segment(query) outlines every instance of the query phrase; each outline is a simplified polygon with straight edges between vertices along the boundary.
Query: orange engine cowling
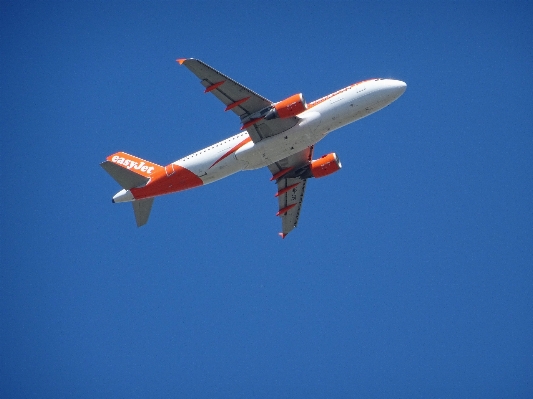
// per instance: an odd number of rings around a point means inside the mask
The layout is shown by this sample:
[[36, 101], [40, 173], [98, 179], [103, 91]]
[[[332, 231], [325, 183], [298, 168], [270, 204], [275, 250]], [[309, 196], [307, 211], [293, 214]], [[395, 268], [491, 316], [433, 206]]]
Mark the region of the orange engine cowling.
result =
[[303, 97], [304, 96], [300, 93], [292, 96], [275, 104], [273, 108], [265, 115], [265, 119], [270, 120], [270, 119], [279, 118], [283, 119], [293, 117], [301, 113], [307, 109], [307, 104]]
[[310, 166], [310, 170], [313, 177], [318, 178], [324, 177], [329, 175], [341, 169], [342, 165], [338, 157], [334, 152], [329, 154], [325, 155], [318, 159], [311, 162]]

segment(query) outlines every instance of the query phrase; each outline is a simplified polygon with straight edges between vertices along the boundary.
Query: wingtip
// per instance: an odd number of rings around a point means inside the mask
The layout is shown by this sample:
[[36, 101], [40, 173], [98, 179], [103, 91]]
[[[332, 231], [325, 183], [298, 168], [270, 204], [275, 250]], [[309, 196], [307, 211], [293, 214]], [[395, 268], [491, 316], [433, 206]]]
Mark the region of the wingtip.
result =
[[283, 239], [288, 235], [285, 233], [280, 232], [280, 233], [277, 234]]
[[180, 59], [176, 59], [176, 63], [177, 61], [181, 66], [186, 60], [186, 58], [182, 58]]

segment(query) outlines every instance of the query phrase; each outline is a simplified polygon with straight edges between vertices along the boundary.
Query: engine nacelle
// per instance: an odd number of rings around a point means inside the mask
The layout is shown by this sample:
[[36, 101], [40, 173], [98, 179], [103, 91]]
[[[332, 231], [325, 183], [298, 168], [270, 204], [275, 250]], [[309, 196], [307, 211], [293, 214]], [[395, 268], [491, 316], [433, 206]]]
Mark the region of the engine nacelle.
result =
[[310, 167], [310, 171], [313, 177], [318, 178], [324, 177], [329, 175], [340, 170], [342, 166], [340, 161], [336, 153], [332, 153], [325, 155], [318, 159], [311, 162]]
[[307, 104], [303, 97], [304, 96], [300, 93], [292, 96], [275, 104], [273, 108], [266, 114], [264, 118], [268, 120], [272, 119], [279, 118], [283, 119], [293, 117], [301, 113], [307, 109]]

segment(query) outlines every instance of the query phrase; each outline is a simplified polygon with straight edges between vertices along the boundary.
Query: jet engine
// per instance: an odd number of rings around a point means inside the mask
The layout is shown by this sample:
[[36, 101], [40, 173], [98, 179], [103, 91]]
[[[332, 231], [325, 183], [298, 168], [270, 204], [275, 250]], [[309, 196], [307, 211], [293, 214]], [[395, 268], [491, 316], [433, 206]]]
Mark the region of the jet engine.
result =
[[303, 97], [302, 93], [299, 93], [279, 102], [272, 107], [265, 116], [264, 119], [269, 120], [277, 118], [283, 119], [293, 117], [301, 113], [307, 109], [307, 104]]
[[332, 153], [321, 156], [323, 157], [312, 161], [310, 165], [310, 170], [312, 177], [319, 178], [327, 176], [341, 169], [342, 165], [336, 153]]

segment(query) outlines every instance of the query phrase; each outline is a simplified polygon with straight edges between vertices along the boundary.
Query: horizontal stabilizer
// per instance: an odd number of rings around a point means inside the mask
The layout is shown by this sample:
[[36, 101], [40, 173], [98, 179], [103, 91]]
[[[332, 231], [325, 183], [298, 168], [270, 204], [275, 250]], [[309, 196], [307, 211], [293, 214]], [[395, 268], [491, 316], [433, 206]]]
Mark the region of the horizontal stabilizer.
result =
[[128, 190], [135, 187], [143, 186], [148, 182], [150, 178], [141, 175], [131, 170], [125, 168], [113, 162], [109, 161], [105, 161], [100, 164], [104, 170], [111, 175], [120, 186], [125, 189]]
[[132, 202], [134, 212], [137, 225], [137, 227], [140, 227], [147, 223], [151, 210], [153, 204], [154, 198], [148, 198], [146, 199], [138, 200]]

